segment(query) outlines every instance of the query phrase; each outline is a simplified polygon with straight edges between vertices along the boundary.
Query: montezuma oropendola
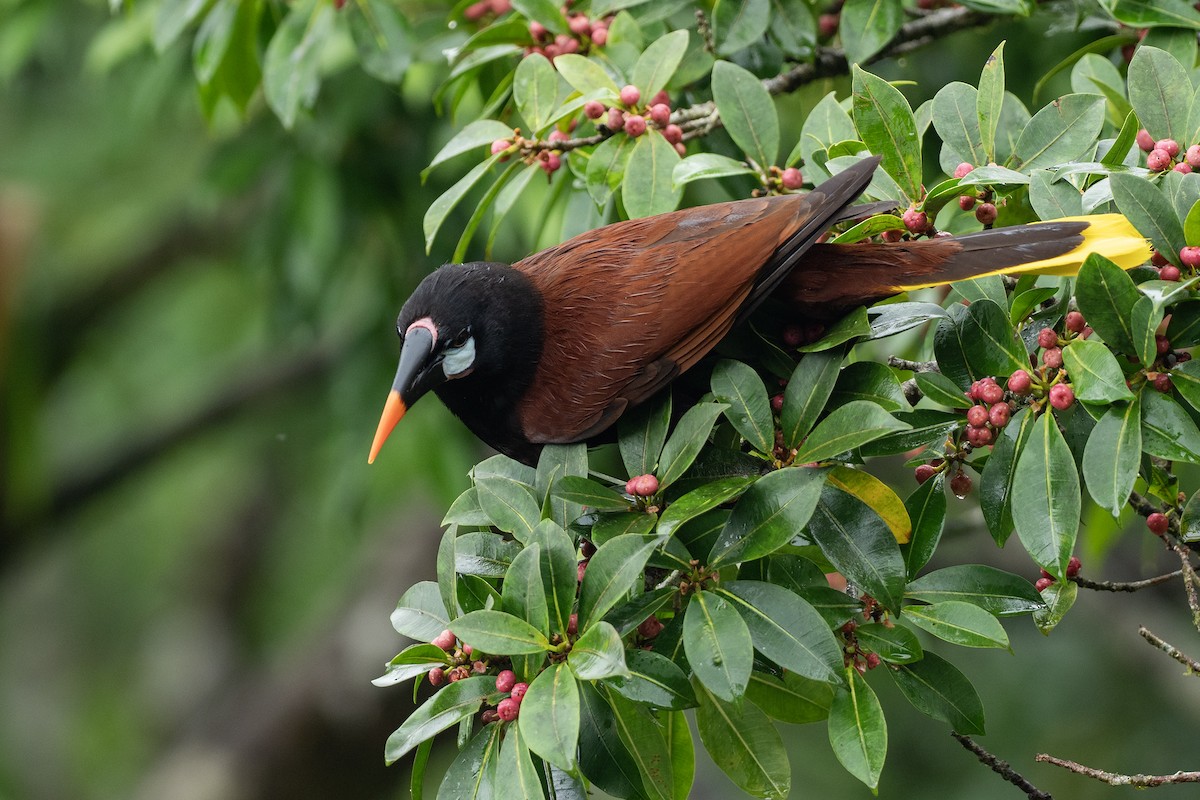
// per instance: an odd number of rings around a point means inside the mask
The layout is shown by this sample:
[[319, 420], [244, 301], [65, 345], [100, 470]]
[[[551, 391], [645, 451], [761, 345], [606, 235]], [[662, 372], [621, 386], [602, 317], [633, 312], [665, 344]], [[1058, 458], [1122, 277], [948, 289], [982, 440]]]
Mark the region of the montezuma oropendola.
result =
[[649, 399], [710, 352], [727, 333], [770, 296], [783, 300], [803, 322], [804, 316], [826, 318], [902, 292], [995, 273], [1021, 271], [1072, 275], [1089, 252], [1100, 252], [1128, 269], [1149, 258], [1147, 242], [1118, 214], [1081, 217], [894, 244], [816, 244], [828, 227], [853, 215], [851, 204], [866, 188], [880, 159], [863, 159], [804, 195], [784, 195], [720, 203], [606, 225], [512, 264], [479, 262], [444, 266], [425, 278], [402, 308], [396, 326], [403, 341], [399, 367], [368, 458], [372, 463], [390, 432], [411, 405], [430, 389], [486, 444], [526, 463], [534, 463], [543, 444], [592, 440], [612, 426], [625, 410]]

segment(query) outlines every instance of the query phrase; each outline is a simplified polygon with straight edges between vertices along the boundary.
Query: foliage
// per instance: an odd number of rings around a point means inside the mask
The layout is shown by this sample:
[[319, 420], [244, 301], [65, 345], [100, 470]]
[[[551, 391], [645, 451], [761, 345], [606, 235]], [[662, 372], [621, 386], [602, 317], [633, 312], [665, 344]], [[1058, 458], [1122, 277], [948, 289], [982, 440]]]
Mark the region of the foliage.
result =
[[[461, 748], [442, 785], [445, 796], [584, 796], [590, 784], [618, 797], [686, 798], [692, 783], [695, 747], [684, 712], [692, 711], [702, 745], [734, 783], [753, 796], [786, 797], [792, 775], [777, 723], [825, 723], [837, 760], [868, 787], [877, 788], [888, 751], [885, 712], [872, 686], [886, 672], [913, 707], [965, 735], [985, 732], [984, 701], [968, 677], [941, 654], [951, 647], [1008, 649], [1004, 619], [1028, 615], [1045, 634], [1062, 622], [1075, 597], [1080, 522], [1094, 510], [1166, 514], [1165, 541], [1181, 548], [1200, 539], [1194, 486], [1181, 485], [1174, 464], [1200, 464], [1200, 371], [1189, 350], [1200, 341], [1200, 279], [1188, 248], [1200, 246], [1200, 178], [1187, 168], [1151, 168], [1137, 134], [1178, 142], [1170, 164], [1190, 165], [1189, 146], [1200, 143], [1196, 37], [1200, 15], [1186, 3], [1102, 2], [1088, 21], [1097, 38], [1063, 62], [1074, 91], [1033, 108], [1006, 89], [1003, 43], [986, 58], [976, 85], [950, 83], [914, 111], [901, 89], [863, 66], [931, 30], [949, 32], [995, 15], [1032, 13], [1029, 0], [971, 2], [914, 16], [899, 2], [845, 2], [834, 49], [818, 9], [806, 2], [700, 3], [647, 3], [596, 0], [570, 9], [526, 0], [455, 6], [458, 40], [436, 99], [453, 115], [468, 97], [484, 98], [478, 119], [464, 120], [426, 171], [474, 161], [424, 214], [425, 245], [430, 250], [460, 204], [478, 198], [453, 250], [456, 260], [492, 241], [501, 223], [537, 181], [550, 180], [549, 207], [566, 208], [569, 227], [673, 211], [695, 183], [716, 181], [736, 195], [785, 193], [819, 181], [872, 153], [884, 158], [866, 199], [891, 200], [934, 221], [927, 229], [890, 214], [835, 230], [836, 242], [914, 238], [1072, 216], [1119, 210], [1154, 245], [1157, 265], [1127, 270], [1095, 254], [1073, 276], [988, 277], [960, 284], [949, 297], [929, 294], [860, 310], [826, 329], [755, 328], [711, 366], [710, 395], [686, 410], [663, 400], [622, 418], [617, 447], [548, 446], [535, 469], [498, 455], [480, 464], [446, 516], [436, 579], [408, 589], [391, 619], [398, 632], [418, 641], [391, 661], [381, 685], [427, 677], [438, 688], [387, 740], [386, 759], [396, 761], [457, 726]], [[329, 60], [355, 57], [370, 75], [394, 83], [429, 53], [409, 16], [387, 1], [220, 2], [154, 5], [154, 42], [163, 48], [195, 25], [195, 75], [210, 115], [244, 112], [259, 83], [270, 108], [288, 128], [314, 103]], [[1038, 582], [977, 563], [927, 569], [944, 533], [948, 492], [977, 497], [987, 532], [1002, 547], [1013, 531], [1043, 576]], [[809, 109], [796, 141], [785, 141], [775, 99], [840, 59], [852, 78], [849, 95], [829, 94]], [[878, 459], [904, 456], [922, 481], [904, 496], [869, 472]], [[496, 686], [503, 669], [528, 686], [515, 722], [495, 715], [509, 694]], [[879, 341], [900, 335], [911, 361], [876, 363]], [[1150, 29], [1126, 64], [1112, 55], [1134, 41], [1116, 22]], [[654, 490], [639, 492], [632, 479], [655, 475]], [[652, 119], [660, 98], [670, 118]]]

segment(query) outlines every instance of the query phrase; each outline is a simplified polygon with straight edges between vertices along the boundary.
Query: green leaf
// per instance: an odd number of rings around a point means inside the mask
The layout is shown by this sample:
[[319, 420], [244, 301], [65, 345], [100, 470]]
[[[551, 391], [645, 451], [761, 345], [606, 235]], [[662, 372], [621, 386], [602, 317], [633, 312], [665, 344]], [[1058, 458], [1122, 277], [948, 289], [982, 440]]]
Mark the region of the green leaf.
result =
[[[979, 124], [979, 99], [977, 90], [968, 84], [956, 81], [945, 85], [935, 96], [933, 102], [933, 125], [944, 145], [952, 150], [957, 161], [965, 161], [974, 165], [985, 165], [989, 160], [988, 151], [984, 145]], [[1003, 90], [1001, 86], [1001, 101], [1003, 97]]]
[[833, 685], [787, 672], [780, 678], [755, 670], [747, 687], [746, 697], [773, 719], [794, 724], [802, 724], [824, 720], [828, 715], [834, 692]]
[[935, 403], [952, 408], [966, 409], [971, 407], [972, 403], [964, 395], [963, 391], [951, 380], [939, 372], [917, 372], [914, 377], [918, 387], [927, 399]]
[[216, 75], [234, 37], [237, 26], [240, 4], [232, 0], [217, 0], [205, 17], [196, 35], [193, 47], [193, 61], [197, 82], [202, 85], [210, 84]]
[[449, 660], [445, 651], [433, 644], [414, 644], [401, 652], [388, 663], [384, 675], [371, 681], [374, 686], [383, 687], [394, 685], [427, 673], [434, 668], [448, 665]]
[[841, 370], [830, 401], [833, 406], [841, 406], [856, 400], [869, 401], [889, 412], [911, 410], [895, 372], [886, 365], [870, 361], [862, 361], [850, 364]]
[[407, 20], [395, 4], [386, 0], [366, 0], [357, 5], [349, 17], [350, 29], [356, 45], [360, 62], [366, 72], [387, 83], [399, 84], [411, 63], [416, 48]]
[[593, 152], [588, 162], [586, 170], [586, 179], [588, 191], [597, 207], [604, 208], [623, 179], [628, 161], [637, 140], [627, 136], [613, 136], [600, 143]]
[[944, 640], [961, 646], [983, 648], [1007, 648], [1010, 642], [1003, 627], [995, 617], [977, 605], [955, 600], [948, 600], [930, 605], [913, 605], [905, 608], [905, 616], [911, 623]]
[[422, 641], [430, 641], [449, 627], [449, 618], [437, 584], [431, 581], [420, 581], [404, 592], [390, 618], [393, 628], [402, 635]]
[[602, 621], [586, 630], [573, 644], [568, 659], [570, 666], [580, 680], [597, 680], [619, 676], [629, 676], [629, 671], [626, 665], [624, 645], [619, 634], [611, 624]]
[[1200, 343], [1200, 301], [1186, 301], [1177, 305], [1173, 310], [1172, 317], [1166, 332], [1167, 337], [1177, 349], [1190, 347]]
[[555, 484], [554, 495], [598, 511], [628, 511], [631, 505], [629, 500], [612, 489], [588, 478], [565, 476]]
[[1140, 402], [1136, 399], [1126, 404], [1109, 408], [1089, 436], [1083, 455], [1082, 470], [1089, 494], [1098, 505], [1107, 510], [1115, 517], [1119, 517], [1130, 495], [1138, 474], [1142, 447]]
[[853, 401], [836, 409], [811, 432], [800, 447], [795, 458], [795, 463], [807, 463], [827, 460], [891, 433], [909, 429], [910, 425], [895, 418], [877, 404], [867, 401]]
[[629, 534], [647, 535], [654, 531], [658, 520], [657, 514], [638, 511], [630, 511], [608, 514], [601, 514], [591, 528], [591, 536], [593, 543], [598, 546], [620, 535]]
[[867, 336], [872, 333], [871, 325], [865, 307], [860, 307], [844, 316], [831, 326], [821, 338], [816, 342], [798, 347], [797, 351], [804, 353], [810, 353], [828, 350], [856, 338]]
[[502, 610], [527, 622], [544, 635], [548, 636], [551, 632], [546, 590], [542, 580], [541, 563], [541, 546], [534, 542], [521, 550], [513, 560], [504, 578], [502, 588]]
[[1009, 315], [1011, 322], [1015, 325], [1023, 321], [1036, 311], [1041, 303], [1056, 296], [1059, 291], [1058, 287], [1038, 287], [1020, 293], [1013, 299]]
[[756, 175], [755, 170], [742, 161], [714, 153], [700, 153], [688, 156], [675, 165], [672, 175], [673, 185], [679, 187], [696, 180], [725, 177], [737, 175]]
[[783, 743], [776, 727], [753, 703], [732, 703], [721, 699], [699, 682], [695, 681], [699, 706], [696, 712], [696, 721], [701, 741], [717, 766], [742, 790], [755, 797], [785, 798], [791, 793], [791, 770]]
[[915, 633], [902, 625], [887, 626], [881, 623], [874, 622], [858, 625], [854, 632], [860, 647], [869, 652], [874, 652], [884, 661], [891, 664], [907, 664], [923, 659], [924, 652]]
[[921, 156], [921, 141], [917, 134], [915, 118], [908, 102], [898, 90], [886, 81], [861, 69], [856, 65], [852, 67], [853, 83], [853, 114], [855, 125], [862, 140], [873, 153], [882, 155], [882, 167], [900, 186], [910, 200], [920, 198], [922, 181]]
[[560, 9], [560, 4], [552, 0], [513, 0], [512, 7], [529, 20], [535, 20], [543, 24], [547, 29], [556, 34], [567, 33], [569, 29]]
[[1022, 131], [1016, 143], [1013, 167], [1028, 175], [1036, 169], [1055, 166], [1078, 158], [1091, 147], [1100, 133], [1104, 123], [1106, 107], [1103, 96], [1087, 94], [1068, 94], [1050, 103], [1037, 112]]
[[629, 157], [622, 181], [622, 200], [629, 218], [641, 218], [673, 211], [677, 207], [683, 191], [674, 184], [672, 177], [675, 166], [681, 161], [679, 155], [663, 136], [651, 131], [638, 138]]
[[758, 78], [747, 70], [730, 62], [717, 61], [712, 70], [712, 86], [713, 98], [722, 120], [733, 141], [763, 169], [775, 163], [778, 153], [780, 135], [778, 118], [773, 100]]
[[[788, 165], [795, 163], [797, 158], [803, 158], [810, 173], [817, 168], [816, 155], [838, 142], [858, 138], [853, 121], [837, 101], [835, 92], [830, 92], [816, 104], [803, 123], [800, 139], [787, 160]], [[818, 174], [822, 176], [827, 175], [827, 170], [821, 169]]]
[[[549, 510], [549, 517], [561, 526], [566, 526], [583, 514], [583, 505], [565, 498], [552, 491], [553, 485], [559, 478], [568, 477], [581, 479], [588, 474], [587, 445], [581, 442], [567, 445], [559, 444], [549, 444], [544, 446], [539, 454], [535, 476], [535, 495], [542, 499], [544, 507]], [[627, 502], [622, 508], [628, 508]]]
[[450, 628], [460, 640], [485, 653], [500, 655], [515, 655], [539, 653], [549, 648], [549, 642], [541, 632], [524, 620], [507, 613], [491, 610], [481, 610], [468, 613], [450, 623]]
[[830, 244], [849, 244], [862, 241], [890, 230], [905, 230], [902, 218], [893, 214], [877, 214], [857, 224], [830, 240]]
[[457, 525], [452, 525], [445, 530], [439, 544], [436, 560], [437, 583], [444, 611], [449, 611], [451, 616], [458, 616], [457, 597], [456, 547], [458, 531]]
[[440, 785], [437, 796], [438, 800], [485, 800], [492, 797], [498, 788], [495, 771], [501, 748], [501, 726], [495, 725], [478, 732], [466, 746], [462, 748], [446, 772]]
[[391, 764], [408, 753], [423, 741], [474, 715], [488, 695], [495, 692], [495, 678], [491, 676], [475, 676], [451, 683], [442, 688], [411, 714], [400, 727], [389, 736], [385, 745], [385, 763]]
[[948, 317], [948, 313], [937, 304], [922, 302], [890, 302], [870, 308], [870, 339], [881, 339], [920, 326], [931, 320]]
[[669, 393], [665, 393], [662, 401], [644, 403], [623, 415], [618, 424], [618, 443], [624, 465], [629, 475], [634, 476], [653, 473], [657, 467], [660, 454], [667, 436], [671, 414], [671, 398]]
[[895, 680], [898, 687], [915, 708], [931, 717], [949, 723], [958, 733], [980, 735], [984, 734], [984, 709], [977, 691], [964, 674], [946, 660], [933, 653], [928, 653], [922, 660], [889, 672]]
[[548, 59], [538, 53], [533, 53], [521, 59], [516, 69], [513, 84], [513, 96], [519, 113], [525, 121], [530, 132], [539, 132], [550, 122], [552, 115], [560, 104], [559, 75]]
[[625, 660], [628, 670], [628, 675], [612, 677], [605, 682], [630, 700], [656, 707], [678, 710], [694, 707], [697, 701], [687, 677], [679, 666], [669, 659], [657, 653], [639, 649], [626, 651]]
[[482, 178], [485, 173], [502, 158], [502, 154], [495, 154], [475, 166], [449, 189], [431, 203], [423, 219], [423, 230], [425, 235], [426, 255], [430, 252], [437, 234], [447, 217], [462, 199]]
[[848, 62], [854, 64], [864, 64], [892, 40], [904, 22], [904, 10], [900, 0], [847, 0], [842, 9], [839, 31]]
[[1098, 335], [1121, 352], [1130, 353], [1134, 351], [1133, 332], [1130, 320], [1133, 308], [1140, 296], [1133, 281], [1124, 270], [1099, 254], [1090, 254], [1082, 265], [1076, 281], [1076, 298], [1079, 308]]
[[1191, 497], [1183, 508], [1180, 520], [1180, 537], [1183, 542], [1194, 542], [1200, 540], [1200, 491], [1194, 491]]
[[670, 537], [684, 523], [738, 496], [756, 481], [754, 477], [735, 476], [716, 480], [702, 485], [672, 502], [660, 518], [657, 530], [659, 537]]
[[1028, 359], [1004, 310], [994, 302], [982, 298], [965, 308], [959, 306], [951, 310], [951, 317], [940, 322], [935, 333], [934, 352], [943, 373], [961, 387], [966, 388], [974, 381], [987, 376], [1006, 376], [1028, 367]]
[[[544, 800], [545, 796], [537, 770], [534, 765], [528, 748], [518, 726], [507, 726], [504, 732], [504, 737], [499, 760], [495, 763], [497, 784], [502, 790], [512, 792], [515, 796], [532, 800]], [[411, 800], [420, 800], [415, 797]]]
[[809, 432], [827, 403], [837, 379], [844, 354], [839, 348], [816, 353], [809, 353], [802, 358], [795, 368], [786, 387], [781, 415], [781, 427], [786, 448], [795, 448]]
[[526, 485], [511, 479], [498, 476], [485, 476], [476, 479], [476, 487], [480, 506], [496, 527], [505, 532], [510, 533], [520, 542], [528, 542], [531, 531], [541, 520], [541, 509]]
[[1132, 399], [1133, 395], [1125, 381], [1125, 377], [1118, 362], [1108, 347], [1099, 342], [1077, 339], [1062, 349], [1064, 365], [1070, 375], [1076, 398], [1084, 402], [1111, 403]]
[[687, 30], [676, 30], [659, 38], [646, 47], [630, 73], [630, 83], [638, 88], [647, 101], [667, 85], [682, 61], [687, 51], [689, 35]]
[[712, 567], [739, 561], [752, 561], [774, 552], [788, 543], [808, 522], [820, 496], [826, 475], [825, 471], [792, 467], [775, 471], [759, 479], [742, 495], [708, 556], [708, 563]]
[[441, 521], [441, 525], [489, 526], [491, 521], [487, 514], [480, 507], [476, 488], [471, 486], [456, 498]]
[[[1069, 216], [1079, 216], [1083, 215], [1082, 194], [1074, 185], [1067, 181], [1056, 181], [1054, 172], [1046, 170], [1036, 170], [1032, 174], [1029, 190], [1029, 200], [1037, 216], [1042, 219], [1052, 219]], [[1019, 318], [1013, 316], [1014, 321]]]
[[1200, 431], [1195, 422], [1175, 400], [1149, 387], [1144, 387], [1140, 394], [1142, 405], [1142, 448], [1144, 452], [1163, 459], [1183, 461], [1189, 463], [1200, 463]]
[[698, 591], [692, 598], [685, 613], [683, 632], [684, 650], [695, 675], [707, 690], [726, 701], [735, 702], [744, 694], [752, 668], [753, 650], [751, 635], [745, 622], [732, 605], [720, 596], [709, 591]]
[[608, 610], [628, 594], [636, 579], [640, 581], [642, 570], [659, 540], [634, 535], [621, 535], [600, 546], [589, 561], [580, 590], [578, 621], [579, 630], [585, 631], [600, 620]]
[[726, 408], [725, 404], [713, 403], [699, 403], [686, 411], [663, 447], [659, 462], [659, 473], [660, 488], [664, 490], [682, 475], [692, 463], [706, 441], [716, 420]]
[[829, 739], [835, 755], [848, 772], [873, 790], [877, 788], [887, 751], [887, 731], [882, 709], [878, 699], [865, 680], [852, 666], [845, 669], [847, 686], [836, 691], [831, 705], [828, 726]]
[[1056, 581], [1040, 592], [1045, 604], [1043, 608], [1034, 612], [1034, 622], [1042, 633], [1048, 635], [1063, 618], [1073, 605], [1077, 597], [1078, 587], [1075, 583], [1068, 581]]
[[1036, 563], [1060, 581], [1064, 580], [1068, 562], [1074, 550], [1081, 512], [1081, 503], [1079, 478], [1074, 459], [1051, 413], [1047, 412], [1035, 423], [1034, 429], [1018, 460], [1012, 488], [1012, 514], [1018, 537]]
[[619, 88], [602, 66], [589, 58], [573, 53], [567, 53], [556, 56], [553, 66], [574, 89], [584, 95], [599, 91], [606, 92], [614, 100], [619, 94]]
[[768, 394], [762, 380], [752, 368], [741, 362], [723, 358], [714, 368], [711, 377], [711, 389], [717, 400], [728, 405], [723, 414], [748, 443], [760, 453], [770, 453], [774, 445], [774, 428]]
[[753, 44], [762, 38], [766, 32], [770, 16], [770, 0], [717, 0], [712, 10], [712, 33], [717, 45], [717, 53], [721, 55], [731, 55]]
[[[552, 764], [568, 772], [576, 770], [576, 751], [580, 729], [580, 695], [576, 680], [566, 663], [557, 663], [550, 666], [534, 679], [522, 701], [518, 725], [529, 749]], [[487, 678], [495, 690], [495, 678]]]
[[470, 123], [460, 131], [441, 149], [430, 163], [421, 173], [422, 182], [433, 168], [461, 154], [489, 145], [497, 139], [511, 139], [514, 134], [513, 129], [507, 124], [495, 120], [481, 119]]
[[1114, 174], [1110, 178], [1114, 199], [1118, 208], [1129, 220], [1139, 232], [1148, 238], [1155, 249], [1173, 262], [1178, 260], [1178, 253], [1185, 244], [1183, 229], [1168, 199], [1157, 186], [1142, 178], [1128, 174]]
[[582, 700], [579, 757], [579, 765], [582, 773], [598, 788], [615, 797], [638, 797], [643, 791], [643, 782], [636, 762], [619, 735], [614, 712], [597, 684], [582, 683], [579, 687]]
[[[165, 0], [160, 5], [154, 19], [153, 41], [156, 52], [163, 53], [181, 35], [186, 28], [198, 19], [206, 12], [210, 4], [210, 0]], [[312, 11], [311, 4], [306, 4], [305, 15], [310, 15]]]
[[864, 457], [901, 454], [918, 447], [935, 446], [942, 444], [949, 433], [961, 425], [962, 415], [933, 409], [918, 409], [911, 412], [900, 412], [894, 415], [898, 419], [910, 425], [910, 429], [886, 436], [862, 446], [857, 454]]
[[552, 631], [565, 634], [574, 605], [578, 585], [575, 546], [571, 539], [561, 527], [549, 520], [543, 520], [533, 532], [530, 543], [539, 544], [542, 581], [547, 593], [546, 598]]
[[[725, 583], [720, 591], [741, 615], [747, 627], [755, 649], [783, 668], [809, 678], [837, 684], [841, 679], [840, 671], [843, 661], [841, 649], [823, 618], [805, 601], [785, 588], [761, 581], [738, 580]], [[695, 665], [689, 653], [689, 661]]]
[[999, 126], [1004, 99], [1005, 83], [1003, 52], [1005, 42], [1002, 41], [987, 59], [980, 75], [976, 110], [982, 146], [987, 159], [971, 163], [982, 164], [997, 160], [995, 143], [997, 130]]
[[1194, 408], [1200, 411], [1200, 361], [1194, 360], [1179, 364], [1170, 372], [1172, 383], [1182, 398]]
[[[1139, 46], [1129, 64], [1128, 73], [1129, 99], [1138, 118], [1155, 140], [1187, 136], [1189, 132], [1186, 127], [1192, 100], [1193, 88], [1186, 69], [1169, 52], [1148, 46]], [[1179, 142], [1188, 140], [1180, 137]]]
[[1134, 304], [1129, 322], [1132, 328], [1135, 347], [1135, 354], [1144, 365], [1152, 365], [1157, 358], [1156, 341], [1156, 332], [1163, 319], [1163, 311], [1154, 302], [1151, 298], [1143, 296]]
[[1029, 581], [1020, 576], [985, 565], [963, 564], [944, 568], [927, 574], [909, 583], [906, 592], [907, 597], [934, 604], [949, 601], [959, 601], [974, 604], [990, 614], [998, 616], [1014, 616], [1039, 610], [1043, 604], [1040, 596]]
[[928, 562], [935, 552], [941, 537], [945, 524], [947, 505], [944, 487], [944, 474], [940, 473], [917, 488], [905, 501], [905, 507], [912, 524], [912, 535], [907, 545], [902, 546], [906, 567], [906, 575], [912, 579]]
[[1200, 17], [1191, 5], [1181, 0], [1108, 0], [1100, 5], [1107, 10], [1116, 20], [1136, 28], [1142, 28], [1156, 26], [1176, 26], [1196, 29], [1200, 29]]
[[855, 496], [827, 484], [807, 529], [809, 534], [836, 569], [892, 612], [898, 613], [906, 576], [904, 562], [892, 531], [875, 511]]
[[637, 766], [647, 797], [657, 800], [671, 800], [673, 787], [672, 760], [664, 734], [656, 718], [649, 709], [602, 687], [600, 692], [612, 709], [614, 725], [620, 739]]
[[[301, 109], [311, 108], [315, 101], [321, 84], [321, 57], [324, 46], [334, 33], [334, 11], [331, 5], [322, 4], [315, 6], [311, 0], [291, 8], [281, 25], [277, 28], [267, 47], [263, 62], [263, 93], [268, 105], [287, 129], [292, 128]], [[183, 0], [193, 4], [196, 0]]]

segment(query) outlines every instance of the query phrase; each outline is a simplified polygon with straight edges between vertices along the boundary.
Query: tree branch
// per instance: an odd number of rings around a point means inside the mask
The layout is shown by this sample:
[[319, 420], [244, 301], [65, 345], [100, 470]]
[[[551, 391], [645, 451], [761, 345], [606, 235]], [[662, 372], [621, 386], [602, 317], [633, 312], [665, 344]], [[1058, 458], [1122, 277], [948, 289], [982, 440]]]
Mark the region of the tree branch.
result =
[[1193, 675], [1200, 675], [1200, 662], [1184, 654], [1172, 645], [1165, 641], [1143, 626], [1139, 626], [1138, 632], [1146, 641], [1188, 668]]
[[1040, 790], [1014, 769], [1007, 762], [1000, 759], [985, 749], [968, 736], [957, 733], [950, 734], [966, 749], [974, 754], [980, 762], [991, 769], [1005, 780], [1025, 792], [1029, 800], [1053, 800], [1052, 795]]
[[1168, 775], [1147, 775], [1143, 774], [1125, 775], [1088, 767], [1073, 761], [1062, 759], [1046, 754], [1039, 754], [1035, 757], [1036, 761], [1061, 767], [1075, 773], [1096, 779], [1113, 786], [1131, 786], [1141, 788], [1147, 788], [1186, 783], [1200, 783], [1200, 771], [1186, 772], [1181, 771]]
[[1093, 581], [1079, 576], [1070, 577], [1069, 580], [1075, 583], [1082, 588], [1098, 591], [1121, 592], [1134, 592], [1162, 584], [1183, 575], [1182, 569], [1177, 571], [1142, 580], [1125, 582]]

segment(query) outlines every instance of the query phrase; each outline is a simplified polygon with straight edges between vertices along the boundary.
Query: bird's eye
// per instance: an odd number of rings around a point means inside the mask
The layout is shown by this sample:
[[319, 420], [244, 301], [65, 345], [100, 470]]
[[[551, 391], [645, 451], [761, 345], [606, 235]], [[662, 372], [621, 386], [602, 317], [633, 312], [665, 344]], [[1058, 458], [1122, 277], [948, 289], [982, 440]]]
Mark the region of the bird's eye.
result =
[[467, 341], [470, 337], [470, 329], [464, 329], [453, 338], [448, 344], [449, 347], [454, 348], [459, 348], [466, 344]]

